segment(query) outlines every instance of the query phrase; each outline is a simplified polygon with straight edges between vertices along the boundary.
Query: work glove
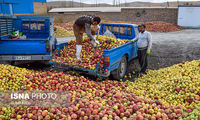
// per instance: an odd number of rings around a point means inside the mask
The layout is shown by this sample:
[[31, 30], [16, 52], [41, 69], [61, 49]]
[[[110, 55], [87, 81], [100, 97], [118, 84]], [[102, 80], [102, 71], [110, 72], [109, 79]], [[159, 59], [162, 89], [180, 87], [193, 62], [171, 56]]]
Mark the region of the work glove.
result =
[[97, 46], [97, 42], [96, 44], [95, 40], [91, 40], [91, 43], [95, 49]]
[[98, 44], [100, 44], [98, 40], [96, 40], [94, 41]]
[[100, 28], [100, 26], [98, 24], [97, 27], [98, 31]]
[[[98, 40], [97, 39], [99, 38], [96, 38], [96, 35], [93, 35], [94, 40], [96, 44], [100, 44]], [[92, 42], [92, 44], [93, 44], [93, 43]]]
[[101, 43], [100, 45], [99, 41], [93, 40], [92, 39], [91, 43], [93, 46], [93, 48], [100, 47], [101, 47]]
[[134, 39], [129, 41], [134, 42], [137, 40]]
[[146, 54], [147, 53], [148, 56], [151, 52], [150, 50], [147, 50]]

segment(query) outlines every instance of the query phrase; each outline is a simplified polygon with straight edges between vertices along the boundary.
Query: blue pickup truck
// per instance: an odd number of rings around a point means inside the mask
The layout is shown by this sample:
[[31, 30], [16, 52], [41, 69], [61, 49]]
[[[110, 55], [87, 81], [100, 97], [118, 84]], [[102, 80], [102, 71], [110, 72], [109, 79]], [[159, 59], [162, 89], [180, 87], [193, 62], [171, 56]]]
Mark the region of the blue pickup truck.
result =
[[[56, 39], [54, 36], [54, 18], [52, 17], [48, 17], [28, 16], [0, 16], [0, 61], [48, 61], [52, 59], [53, 52], [56, 48]], [[15, 37], [13, 33], [15, 33], [15, 31], [19, 31], [17, 32], [22, 36]]]
[[[84, 71], [95, 76], [107, 77], [111, 75], [111, 73], [113, 77], [118, 80], [123, 78], [127, 71], [128, 62], [133, 59], [137, 57], [137, 50], [138, 50], [137, 46], [137, 42], [129, 42], [125, 44], [115, 48], [108, 50], [104, 50], [102, 57], [94, 70], [87, 69], [76, 67], [78, 66], [69, 66], [72, 67], [76, 70]], [[131, 40], [133, 39], [138, 35], [139, 31], [138, 25], [132, 24], [112, 23], [101, 23], [100, 26], [100, 30], [99, 34], [102, 35], [108, 30], [117, 38], [129, 40]], [[67, 43], [62, 43], [57, 45], [57, 50], [62, 49], [62, 47], [67, 45]], [[103, 70], [100, 66], [100, 62], [103, 57], [103, 64], [104, 62]], [[65, 67], [61, 64], [55, 63], [51, 63], [53, 64], [60, 67]]]

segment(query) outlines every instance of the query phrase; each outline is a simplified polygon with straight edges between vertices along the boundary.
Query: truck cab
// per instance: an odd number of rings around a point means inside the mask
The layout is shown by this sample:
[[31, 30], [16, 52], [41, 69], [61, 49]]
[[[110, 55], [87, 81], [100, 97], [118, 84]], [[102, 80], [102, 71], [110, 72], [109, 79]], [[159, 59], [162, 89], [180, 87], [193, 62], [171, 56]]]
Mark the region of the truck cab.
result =
[[[48, 61], [52, 59], [52, 56], [53, 52], [56, 48], [56, 40], [54, 36], [54, 18], [52, 17], [48, 17], [28, 16], [0, 16], [0, 61]], [[16, 32], [17, 30], [19, 34], [20, 32], [20, 36], [15, 37], [14, 32]]]

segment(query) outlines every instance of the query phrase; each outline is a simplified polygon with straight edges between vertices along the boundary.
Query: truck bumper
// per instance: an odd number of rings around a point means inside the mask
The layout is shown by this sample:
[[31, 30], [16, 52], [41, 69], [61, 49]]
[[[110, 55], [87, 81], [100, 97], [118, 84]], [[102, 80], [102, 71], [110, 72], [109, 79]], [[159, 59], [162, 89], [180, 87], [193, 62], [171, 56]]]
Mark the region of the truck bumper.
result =
[[52, 56], [50, 55], [0, 55], [0, 60], [3, 61], [8, 61], [6, 60], [11, 61], [29, 61], [32, 60], [30, 61], [35, 60], [51, 60], [52, 58]]

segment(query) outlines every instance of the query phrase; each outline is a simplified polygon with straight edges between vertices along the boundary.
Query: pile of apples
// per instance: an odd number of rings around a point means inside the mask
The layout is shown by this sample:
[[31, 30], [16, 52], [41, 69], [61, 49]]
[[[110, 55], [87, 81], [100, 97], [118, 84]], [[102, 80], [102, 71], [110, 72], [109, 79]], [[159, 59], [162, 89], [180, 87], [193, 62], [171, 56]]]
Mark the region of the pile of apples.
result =
[[25, 75], [31, 72], [32, 71], [28, 71], [28, 70], [16, 67], [13, 66], [0, 64], [0, 91], [7, 90], [17, 90], [26, 89], [26, 86], [24, 82], [27, 78], [23, 75]]
[[[173, 24], [161, 21], [157, 21], [145, 22], [133, 22], [117, 21], [102, 21], [102, 23], [121, 23], [134, 24], [141, 25], [139, 24], [144, 24], [146, 25], [146, 29], [147, 31], [156, 32], [168, 32], [179, 31], [183, 29], [183, 28], [175, 24]], [[69, 32], [73, 30], [72, 25], [73, 27], [73, 22], [68, 22], [70, 23], [64, 23], [66, 24], [60, 23], [55, 24], [55, 26], [59, 26], [62, 27]]]
[[58, 26], [63, 28], [68, 31], [72, 31], [73, 29], [73, 23], [75, 22], [70, 22], [66, 23], [55, 23], [55, 26]]
[[146, 25], [146, 29], [147, 31], [156, 32], [168, 32], [179, 31], [183, 29], [183, 28], [175, 24], [168, 23], [160, 21], [144, 22], [132, 22], [116, 21], [102, 21], [105, 23], [121, 23], [134, 24], [141, 25], [139, 24], [144, 24]]
[[0, 107], [0, 120], [8, 119], [13, 120], [18, 119], [23, 120], [30, 119], [37, 120], [44, 119], [48, 120], [52, 119], [87, 120], [107, 120], [111, 119], [120, 120], [159, 120], [178, 119], [182, 120], [193, 119], [199, 119], [200, 114], [199, 86], [200, 88], [200, 60], [189, 62], [183, 62], [174, 66], [157, 70], [149, 70], [147, 74], [138, 78], [133, 82], [123, 82], [106, 80], [101, 82], [90, 80], [82, 76], [75, 76], [54, 71], [34, 71], [7, 65], [0, 65], [0, 85], [1, 90], [51, 90], [68, 91], [70, 98], [69, 106], [63, 107], [42, 107], [38, 106], [30, 107]]
[[74, 35], [73, 31], [68, 31], [64, 29], [64, 28], [59, 26], [55, 26], [56, 30], [54, 33], [55, 37], [69, 37], [74, 36]]
[[156, 32], [168, 32], [179, 31], [183, 29], [183, 28], [175, 24], [168, 23], [160, 21], [157, 21], [153, 22], [147, 22], [145, 23], [147, 27], [146, 29], [149, 31]]
[[57, 31], [55, 31], [55, 36], [58, 37], [70, 37], [74, 36], [73, 29], [73, 22], [70, 22], [66, 23], [56, 23], [55, 26], [57, 29]]
[[[156, 32], [168, 32], [179, 31], [183, 29], [183, 28], [175, 24], [168, 23], [160, 21], [144, 22], [132, 22], [116, 21], [102, 21], [102, 23], [121, 23], [134, 24], [141, 25], [139, 24], [144, 24], [146, 25], [146, 29], [147, 31]], [[56, 23], [55, 26], [57, 29], [56, 33], [55, 31], [55, 36], [58, 37], [70, 37], [74, 36], [73, 29], [73, 22], [70, 22], [66, 23]]]
[[128, 40], [123, 40], [110, 37], [103, 36], [99, 36], [99, 41], [102, 46], [97, 48], [93, 48], [91, 41], [88, 37], [84, 37], [82, 43], [81, 61], [77, 60], [76, 57], [76, 41], [74, 40], [70, 41], [67, 46], [63, 47], [65, 48], [61, 50], [60, 55], [61, 56], [57, 56], [51, 60], [59, 63], [63, 63], [69, 65], [78, 66], [82, 68], [91, 69], [95, 69], [95, 67], [100, 61], [101, 66], [103, 63], [103, 58], [101, 60], [101, 55], [102, 56], [104, 50], [109, 50], [116, 47], [120, 46], [129, 42]]
[[[192, 110], [188, 111], [184, 110], [184, 107], [180, 105], [164, 105], [161, 101], [157, 100], [153, 100], [135, 95], [135, 93], [126, 89], [126, 88], [130, 86], [126, 83], [115, 81], [111, 81], [107, 80], [102, 82], [98, 82], [92, 81], [82, 76], [78, 77], [67, 74], [62, 73], [48, 71], [44, 72], [34, 71], [14, 67], [19, 70], [18, 72], [26, 70], [28, 73], [22, 75], [24, 79], [18, 78], [27, 86], [25, 90], [51, 90], [68, 91], [71, 99], [68, 106], [64, 107], [42, 107], [38, 106], [30, 107], [0, 107], [0, 120], [8, 119], [13, 120], [17, 119], [22, 120], [32, 119], [33, 120], [43, 120], [41, 119], [49, 120], [53, 119], [66, 120], [64, 119], [75, 120], [79, 119], [82, 120], [107, 120], [111, 119], [120, 120], [149, 120], [147, 119], [155, 120], [174, 119], [183, 118], [187, 117], [187, 112], [192, 112]], [[11, 71], [14, 70], [11, 66], [5, 66], [11, 68]], [[16, 72], [12, 74], [17, 74]]]
[[163, 68], [159, 70], [149, 70], [146, 75], [144, 75], [138, 78], [133, 82], [128, 82], [129, 87], [127, 89], [134, 92], [135, 94], [140, 96], [144, 96], [153, 100], [157, 100], [161, 101], [165, 104], [174, 105], [181, 105], [189, 109], [194, 109], [196, 105], [200, 103], [200, 60], [193, 60], [195, 61], [187, 62], [183, 62], [179, 64], [171, 66], [172, 67]]
[[181, 120], [199, 120], [200, 118], [200, 103], [196, 105], [194, 110], [192, 112], [188, 113], [186, 117], [178, 119]]

